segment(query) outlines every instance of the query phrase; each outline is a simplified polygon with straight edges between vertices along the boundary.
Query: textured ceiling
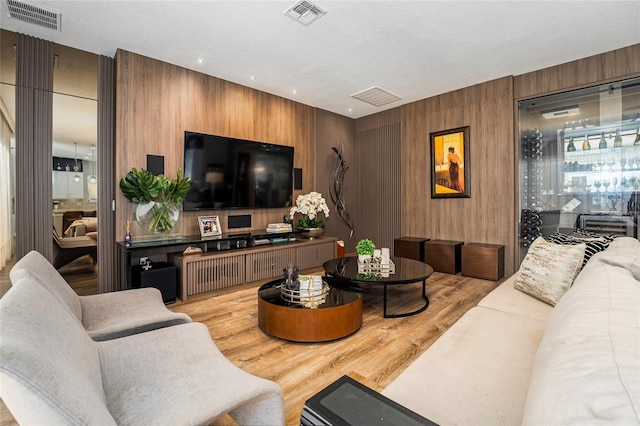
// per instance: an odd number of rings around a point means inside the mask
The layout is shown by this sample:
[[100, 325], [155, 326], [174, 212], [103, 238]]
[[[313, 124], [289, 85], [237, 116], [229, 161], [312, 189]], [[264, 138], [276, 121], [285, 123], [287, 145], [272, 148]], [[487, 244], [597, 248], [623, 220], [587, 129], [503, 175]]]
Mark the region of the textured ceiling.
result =
[[[516, 75], [634, 44], [640, 43], [640, 1], [312, 1], [328, 13], [307, 27], [283, 14], [295, 1], [112, 1], [98, 0], [26, 1], [31, 4], [62, 13], [62, 31], [51, 30], [9, 18], [6, 0], [1, 0], [1, 28], [31, 35], [94, 53], [114, 56], [117, 47], [350, 117], [356, 118], [460, 88], [508, 75]], [[376, 108], [350, 96], [375, 86], [402, 98], [398, 101]]]

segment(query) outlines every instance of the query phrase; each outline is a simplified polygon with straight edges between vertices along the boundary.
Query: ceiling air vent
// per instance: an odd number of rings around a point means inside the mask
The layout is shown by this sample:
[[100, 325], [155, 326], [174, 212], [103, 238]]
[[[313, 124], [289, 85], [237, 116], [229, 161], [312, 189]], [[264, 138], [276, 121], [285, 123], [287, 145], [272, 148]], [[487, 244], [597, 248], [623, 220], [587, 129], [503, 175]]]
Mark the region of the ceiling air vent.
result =
[[306, 26], [307, 26], [328, 12], [315, 5], [305, 0], [303, 0], [296, 3], [289, 8], [285, 12], [285, 16], [286, 15]]
[[61, 31], [61, 13], [49, 10], [19, 1], [13, 0], [7, 0], [9, 11], [9, 15], [14, 18], [22, 21], [41, 26], [50, 29]]
[[368, 103], [377, 107], [381, 106], [400, 100], [401, 98], [393, 94], [378, 87], [375, 86], [370, 88], [352, 95], [351, 96], [364, 102]]

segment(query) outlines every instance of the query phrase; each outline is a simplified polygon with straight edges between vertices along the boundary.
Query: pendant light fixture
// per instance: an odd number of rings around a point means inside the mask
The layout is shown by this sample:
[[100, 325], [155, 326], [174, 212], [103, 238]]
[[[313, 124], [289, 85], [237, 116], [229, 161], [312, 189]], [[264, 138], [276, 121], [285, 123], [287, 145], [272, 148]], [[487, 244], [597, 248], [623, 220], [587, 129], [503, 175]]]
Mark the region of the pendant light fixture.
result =
[[[98, 184], [97, 183], [97, 178], [96, 176], [92, 174], [87, 178], [87, 182], [92, 185]], [[92, 161], [95, 161], [94, 155], [95, 155], [96, 146], [92, 144], [91, 149], [91, 153]], [[95, 171], [95, 166], [94, 169]]]
[[74, 143], [75, 147], [75, 166], [74, 168], [75, 174], [72, 178], [72, 181], [75, 183], [79, 183], [83, 180], [82, 179], [78, 174], [79, 166], [78, 168], [77, 149], [77, 143]]

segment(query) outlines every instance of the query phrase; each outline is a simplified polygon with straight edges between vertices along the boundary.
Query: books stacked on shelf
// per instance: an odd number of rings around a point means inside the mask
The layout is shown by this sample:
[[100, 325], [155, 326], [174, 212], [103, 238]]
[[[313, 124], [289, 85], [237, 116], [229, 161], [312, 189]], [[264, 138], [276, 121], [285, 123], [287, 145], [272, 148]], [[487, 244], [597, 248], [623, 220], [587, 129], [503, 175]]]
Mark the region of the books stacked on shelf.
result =
[[274, 223], [268, 225], [267, 230], [266, 228], [267, 233], [284, 233], [291, 232], [292, 230], [292, 225], [288, 223]]

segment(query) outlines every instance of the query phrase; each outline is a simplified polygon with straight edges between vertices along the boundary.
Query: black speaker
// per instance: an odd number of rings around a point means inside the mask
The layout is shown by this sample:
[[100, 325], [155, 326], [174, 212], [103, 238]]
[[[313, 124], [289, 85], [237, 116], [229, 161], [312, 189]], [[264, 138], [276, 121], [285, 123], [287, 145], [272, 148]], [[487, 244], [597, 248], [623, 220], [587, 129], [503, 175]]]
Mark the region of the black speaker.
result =
[[176, 266], [165, 262], [152, 262], [151, 268], [146, 270], [141, 266], [137, 265], [132, 267], [132, 288], [149, 287], [154, 287], [160, 290], [164, 304], [174, 303], [176, 301], [177, 289], [177, 277]]
[[245, 228], [251, 227], [251, 215], [228, 215], [228, 229]]
[[297, 190], [301, 190], [302, 188], [302, 169], [298, 168], [294, 168], [294, 189]]
[[151, 172], [153, 175], [157, 175], [164, 174], [164, 156], [151, 155], [147, 155], [147, 170]]

